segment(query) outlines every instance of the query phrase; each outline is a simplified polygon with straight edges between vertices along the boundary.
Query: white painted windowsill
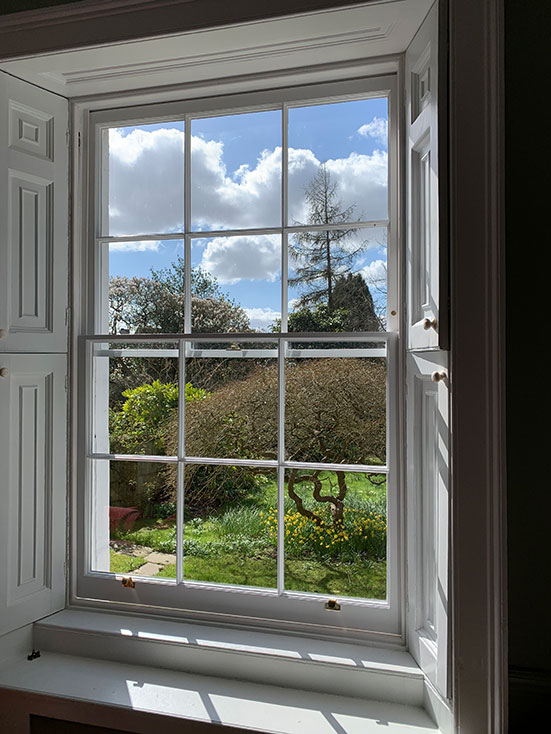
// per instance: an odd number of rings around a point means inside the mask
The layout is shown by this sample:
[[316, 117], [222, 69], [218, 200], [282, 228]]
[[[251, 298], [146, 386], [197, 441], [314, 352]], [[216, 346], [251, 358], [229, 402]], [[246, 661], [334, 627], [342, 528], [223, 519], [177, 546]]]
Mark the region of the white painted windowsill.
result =
[[418, 734], [441, 731], [426, 710], [437, 713], [427, 695], [427, 684], [421, 671], [408, 653], [347, 643], [322, 641], [270, 633], [210, 627], [154, 618], [78, 610], [64, 610], [33, 625], [32, 646], [41, 652], [40, 658], [27, 662], [29, 636], [18, 645], [0, 647], [0, 686], [164, 715], [242, 727], [261, 732], [329, 734], [368, 734], [385, 728], [386, 734], [414, 731]]

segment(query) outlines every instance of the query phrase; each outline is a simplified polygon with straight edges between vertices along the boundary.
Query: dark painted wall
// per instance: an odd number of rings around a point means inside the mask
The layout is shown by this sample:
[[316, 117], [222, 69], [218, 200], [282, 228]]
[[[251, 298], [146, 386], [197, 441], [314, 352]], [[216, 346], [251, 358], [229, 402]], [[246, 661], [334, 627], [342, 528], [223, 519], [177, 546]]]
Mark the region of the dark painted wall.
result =
[[0, 13], [5, 14], [39, 8], [63, 4], [68, 4], [72, 2], [72, 0], [0, 0]]
[[[549, 146], [548, 116], [544, 110], [546, 98], [543, 71], [547, 66], [550, 6], [547, 0], [505, 0], [506, 185], [507, 273], [507, 390], [508, 501], [509, 593], [509, 654], [511, 666], [520, 674], [526, 669], [548, 674], [551, 669], [551, 601], [549, 589], [549, 545], [551, 541], [549, 459], [547, 443], [551, 433], [545, 420], [548, 409], [546, 398], [549, 360], [543, 358], [546, 345], [544, 324], [547, 308], [544, 298], [550, 291], [547, 262], [550, 243], [548, 220], [549, 164], [544, 152]], [[2, 0], [1, 13], [60, 4], [68, 0]]]
[[[548, 0], [505, 0], [506, 160], [507, 320], [507, 384], [508, 526], [509, 661], [511, 668], [511, 731], [525, 731], [527, 709], [533, 710], [536, 695], [542, 712], [550, 694], [551, 654], [551, 629], [550, 560], [551, 522], [549, 447], [549, 405], [547, 385], [546, 330], [549, 305], [549, 224], [546, 217], [549, 207], [549, 118], [546, 107], [548, 76], [544, 80], [544, 70], [548, 68], [550, 4]], [[541, 686], [521, 684], [526, 669], [541, 673]], [[531, 334], [528, 340], [518, 336], [522, 333]]]

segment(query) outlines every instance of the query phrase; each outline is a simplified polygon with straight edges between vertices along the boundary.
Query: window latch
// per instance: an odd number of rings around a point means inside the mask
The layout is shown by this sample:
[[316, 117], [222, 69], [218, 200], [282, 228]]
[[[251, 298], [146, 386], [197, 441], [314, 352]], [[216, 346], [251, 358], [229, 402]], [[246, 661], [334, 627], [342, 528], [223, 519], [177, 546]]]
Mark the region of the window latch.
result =
[[325, 603], [325, 609], [330, 610], [336, 611], [340, 611], [341, 610], [341, 606], [337, 599], [328, 599]]
[[122, 586], [126, 588], [135, 588], [135, 583], [132, 577], [124, 577], [122, 580]]

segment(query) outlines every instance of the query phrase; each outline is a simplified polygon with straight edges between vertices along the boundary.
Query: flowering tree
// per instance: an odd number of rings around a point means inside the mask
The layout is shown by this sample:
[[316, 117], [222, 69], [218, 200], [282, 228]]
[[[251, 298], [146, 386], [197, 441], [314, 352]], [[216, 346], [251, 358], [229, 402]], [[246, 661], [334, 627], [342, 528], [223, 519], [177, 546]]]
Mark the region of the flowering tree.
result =
[[[109, 288], [109, 310], [110, 332], [119, 334], [122, 327], [132, 333], [180, 333], [184, 331], [185, 288], [184, 281], [184, 261], [179, 255], [171, 267], [158, 270], [152, 269], [150, 277], [133, 277], [115, 276], [110, 279]], [[191, 313], [192, 330], [198, 332], [216, 332], [249, 331], [249, 320], [243, 309], [236, 305], [222, 293], [215, 278], [199, 268], [195, 268], [191, 273], [192, 308]]]

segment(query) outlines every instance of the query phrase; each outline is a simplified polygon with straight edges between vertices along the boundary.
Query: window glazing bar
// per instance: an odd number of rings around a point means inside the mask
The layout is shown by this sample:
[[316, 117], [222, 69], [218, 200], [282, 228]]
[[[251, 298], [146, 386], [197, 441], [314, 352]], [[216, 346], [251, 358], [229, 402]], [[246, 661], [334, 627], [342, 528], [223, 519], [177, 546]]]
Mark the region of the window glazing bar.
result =
[[104, 357], [119, 358], [123, 357], [144, 358], [179, 358], [179, 349], [102, 349], [94, 352], [94, 357]]
[[172, 463], [176, 464], [179, 461], [177, 456], [146, 455], [144, 454], [124, 454], [98, 453], [90, 452], [87, 456], [87, 458], [97, 460], [126, 461], [150, 463]]
[[191, 311], [192, 307], [191, 288], [191, 242], [190, 237], [186, 234], [191, 230], [192, 213], [191, 209], [192, 205], [191, 180], [191, 121], [189, 116], [186, 116], [184, 126], [184, 225], [186, 232], [184, 240], [184, 330], [191, 332], [192, 328], [192, 316]]
[[241, 466], [255, 468], [276, 468], [279, 462], [275, 459], [249, 459], [227, 458], [198, 457], [196, 456], [186, 456], [181, 460], [184, 464], [207, 465], [216, 465]]
[[191, 348], [186, 351], [186, 358], [252, 358], [256, 359], [269, 358], [277, 358], [278, 354], [277, 348], [273, 349], [249, 349], [243, 350], [221, 349], [197, 349]]
[[184, 505], [185, 499], [184, 494], [185, 466], [181, 461], [185, 455], [185, 408], [186, 362], [184, 354], [185, 344], [181, 339], [179, 346], [178, 379], [179, 383], [178, 398], [178, 452], [177, 481], [176, 512], [176, 582], [180, 584], [183, 580], [183, 544], [184, 522]]
[[375, 474], [389, 474], [389, 469], [387, 465], [338, 464], [313, 462], [298, 462], [290, 460], [283, 460], [282, 466], [289, 469], [296, 468], [325, 471], [340, 471]]
[[284, 577], [285, 569], [285, 510], [284, 506], [285, 490], [285, 471], [283, 464], [285, 457], [285, 360], [284, 355], [287, 344], [282, 340], [279, 344], [278, 355], [278, 460], [277, 483], [277, 586], [278, 594], [282, 595], [285, 590], [285, 581]]
[[288, 358], [298, 358], [302, 359], [307, 358], [376, 358], [386, 358], [386, 348], [372, 349], [367, 349], [289, 349], [285, 356]]

